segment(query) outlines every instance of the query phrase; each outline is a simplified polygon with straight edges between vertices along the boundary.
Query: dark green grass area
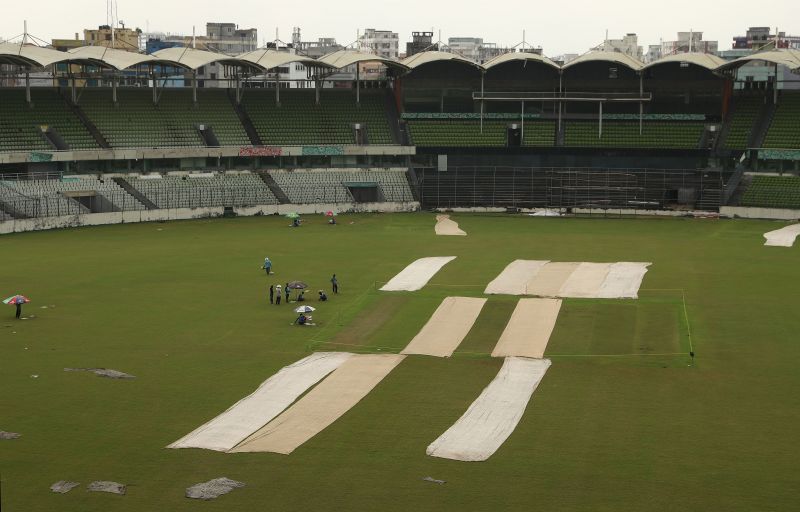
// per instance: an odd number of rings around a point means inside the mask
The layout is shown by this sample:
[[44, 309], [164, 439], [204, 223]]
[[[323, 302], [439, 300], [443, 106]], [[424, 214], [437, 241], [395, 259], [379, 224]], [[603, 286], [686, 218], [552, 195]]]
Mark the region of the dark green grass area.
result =
[[[542, 219], [501, 215], [453, 215], [468, 237], [435, 237], [432, 214], [342, 215], [334, 228], [311, 216], [301, 229], [287, 228], [285, 219], [266, 217], [100, 227], [0, 236], [0, 294], [26, 293], [34, 300], [23, 312], [36, 318], [15, 322], [13, 306], [0, 308], [0, 430], [21, 432], [21, 439], [0, 442], [3, 511], [296, 510], [548, 510], [571, 511], [675, 510], [795, 510], [800, 412], [800, 315], [796, 315], [800, 248], [763, 247], [763, 233], [783, 226], [777, 222], [670, 219]], [[458, 418], [496, 374], [503, 361], [487, 357], [516, 305], [516, 297], [493, 296], [452, 359], [409, 356], [356, 407], [292, 454], [225, 454], [203, 450], [169, 450], [164, 447], [225, 410], [278, 370], [317, 350], [400, 351], [447, 295], [482, 296], [483, 287], [514, 259], [652, 262], [639, 300], [565, 300], [548, 351], [553, 363], [512, 436], [488, 462], [465, 463], [427, 457], [424, 449]], [[457, 255], [418, 293], [382, 293], [378, 288], [417, 257]], [[307, 281], [317, 327], [292, 327], [294, 304], [268, 305], [267, 286], [296, 279]], [[248, 484], [214, 502], [198, 503], [183, 497], [187, 486], [224, 475]], [[108, 367], [137, 375], [134, 381], [112, 381], [86, 373], [65, 373], [64, 367]], [[126, 497], [88, 493], [84, 486], [94, 480], [116, 480], [130, 485]], [[323, 305], [313, 299], [335, 271], [342, 292]], [[66, 496], [50, 493], [49, 485], [62, 478], [83, 483]], [[259, 268], [265, 255], [273, 259], [276, 274], [267, 278]], [[421, 481], [426, 475], [448, 481], [444, 486]], [[695, 365], [688, 357], [690, 331]]]
[[[547, 350], [547, 355], [669, 355], [689, 353], [688, 334], [683, 317], [682, 304], [650, 302], [646, 299], [617, 301], [595, 301], [568, 299], [563, 302], [559, 317]], [[686, 343], [681, 343], [681, 332], [685, 333]]]

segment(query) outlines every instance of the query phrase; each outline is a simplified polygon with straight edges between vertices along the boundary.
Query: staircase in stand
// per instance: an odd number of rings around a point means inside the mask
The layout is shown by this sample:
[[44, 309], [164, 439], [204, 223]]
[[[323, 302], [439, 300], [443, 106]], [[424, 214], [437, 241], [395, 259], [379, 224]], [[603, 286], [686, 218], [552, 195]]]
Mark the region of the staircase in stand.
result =
[[292, 202], [285, 193], [279, 186], [272, 177], [267, 171], [258, 171], [257, 174], [278, 200], [280, 204], [288, 204]]
[[263, 146], [263, 143], [249, 116], [240, 103], [239, 105], [229, 91], [228, 97], [237, 115], [247, 134], [250, 141], [253, 146]]
[[150, 200], [139, 191], [132, 186], [128, 181], [123, 178], [116, 177], [118, 178], [112, 178], [114, 182], [122, 188], [129, 194], [139, 201], [143, 205], [150, 210], [158, 209], [158, 206]]

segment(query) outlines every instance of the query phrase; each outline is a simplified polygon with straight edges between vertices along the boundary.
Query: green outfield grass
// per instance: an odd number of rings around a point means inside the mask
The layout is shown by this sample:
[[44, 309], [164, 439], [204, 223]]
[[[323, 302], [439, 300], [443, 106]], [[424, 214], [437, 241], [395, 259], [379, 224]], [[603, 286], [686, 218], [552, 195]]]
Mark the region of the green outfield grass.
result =
[[[300, 229], [290, 229], [285, 219], [271, 217], [205, 220], [89, 228], [0, 236], [0, 294], [25, 293], [33, 299], [24, 312], [37, 318], [15, 322], [13, 306], [0, 309], [0, 430], [23, 433], [21, 439], [0, 442], [3, 511], [292, 510], [486, 510], [630, 511], [639, 510], [795, 510], [800, 479], [797, 469], [800, 416], [800, 317], [797, 313], [800, 249], [763, 247], [763, 233], [783, 225], [775, 222], [671, 219], [547, 219], [499, 215], [454, 215], [468, 237], [435, 237], [432, 214], [342, 215], [336, 227], [316, 218]], [[403, 348], [447, 295], [481, 296], [484, 288], [510, 261], [521, 258], [560, 261], [652, 261], [639, 300], [565, 300], [548, 351], [553, 363], [515, 432], [493, 457], [479, 464], [426, 457], [424, 448], [452, 424], [496, 375], [503, 361], [488, 356], [514, 308], [516, 297], [491, 296], [473, 328], [451, 359], [410, 356], [354, 408], [288, 457], [275, 454], [225, 454], [203, 450], [169, 450], [164, 447], [229, 407], [282, 367], [320, 349], [395, 353]], [[292, 327], [291, 306], [267, 304], [267, 284], [299, 279], [309, 282], [311, 304], [335, 271], [342, 292], [318, 308], [313, 328]], [[377, 289], [416, 257], [458, 255], [419, 293], [383, 293]], [[183, 498], [187, 486], [221, 476], [243, 481], [248, 486], [207, 504]], [[66, 367], [107, 367], [137, 375], [136, 380], [116, 381], [62, 370]], [[86, 492], [85, 485], [94, 480], [114, 480], [130, 485], [126, 497]], [[80, 481], [82, 486], [63, 496], [51, 493], [48, 486], [61, 479]], [[258, 267], [268, 254], [277, 273], [268, 279]], [[421, 481], [427, 476], [448, 481], [444, 486]], [[690, 367], [689, 346], [698, 356]]]

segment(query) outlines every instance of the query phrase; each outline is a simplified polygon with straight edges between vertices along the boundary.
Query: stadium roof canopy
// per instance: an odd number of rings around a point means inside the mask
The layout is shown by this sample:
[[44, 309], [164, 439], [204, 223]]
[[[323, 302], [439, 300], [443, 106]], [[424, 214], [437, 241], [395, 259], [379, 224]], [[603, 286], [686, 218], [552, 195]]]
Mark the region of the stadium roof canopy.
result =
[[162, 64], [183, 67], [182, 65], [174, 62], [162, 60], [152, 56], [144, 54], [100, 46], [85, 46], [68, 50], [69, 55], [88, 60], [97, 66], [112, 68], [118, 70], [123, 70], [138, 66], [142, 64]]
[[767, 62], [788, 67], [791, 71], [796, 72], [800, 71], [800, 50], [778, 49], [780, 50], [773, 50], [756, 53], [743, 57], [737, 59], [720, 66], [716, 71], [723, 71], [736, 69], [753, 61], [760, 61]]
[[388, 67], [404, 71], [409, 71], [408, 67], [402, 63], [376, 55], [367, 53], [350, 50], [340, 50], [326, 55], [320, 58], [315, 61], [335, 69], [341, 69], [357, 63], [366, 62], [378, 62]]
[[516, 52], [512, 53], [506, 53], [493, 58], [483, 64], [484, 69], [488, 70], [496, 66], [511, 62], [522, 62], [526, 64], [529, 62], [533, 62], [541, 64], [560, 70], [560, 66], [548, 58], [538, 54], [530, 52]]
[[454, 53], [439, 51], [425, 51], [413, 55], [400, 62], [412, 70], [420, 66], [431, 63], [448, 61], [455, 62], [471, 66], [483, 70], [483, 66], [473, 61]]
[[245, 68], [251, 68], [262, 69], [250, 62], [228, 55], [187, 47], [173, 47], [163, 49], [155, 52], [151, 55], [160, 60], [175, 63], [179, 66], [192, 70], [196, 70], [204, 66], [212, 64], [220, 64]]
[[25, 44], [5, 43], [0, 43], [0, 64], [9, 64], [31, 68], [46, 67], [53, 64], [72, 61], [76, 63], [82, 63], [87, 64], [91, 62], [86, 59], [72, 56], [67, 53], [48, 48]]
[[620, 64], [629, 68], [634, 71], [638, 71], [642, 69], [644, 64], [638, 60], [625, 54], [620, 52], [598, 51], [590, 51], [570, 61], [561, 68], [566, 70], [577, 65], [592, 62], [603, 62]]
[[704, 68], [710, 71], [714, 71], [727, 62], [723, 59], [713, 54], [701, 53], [694, 53], [682, 53], [669, 55], [643, 66], [643, 69], [646, 69], [665, 64], [676, 63], [686, 63]]
[[309, 65], [307, 66], [333, 67], [309, 57], [272, 49], [258, 49], [256, 50], [244, 53], [237, 56], [238, 59], [245, 61], [260, 69], [267, 70], [282, 66], [291, 63], [299, 63]]

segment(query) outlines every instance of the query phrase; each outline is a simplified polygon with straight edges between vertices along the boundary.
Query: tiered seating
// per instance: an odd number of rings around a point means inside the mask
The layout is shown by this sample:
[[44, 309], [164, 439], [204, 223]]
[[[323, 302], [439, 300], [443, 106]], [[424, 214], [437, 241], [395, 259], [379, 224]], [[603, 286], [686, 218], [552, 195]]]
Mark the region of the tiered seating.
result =
[[763, 145], [766, 148], [795, 149], [800, 149], [800, 94], [784, 94], [779, 100], [775, 113]]
[[17, 88], [3, 90], [0, 105], [0, 152], [9, 151], [50, 150], [54, 149], [44, 137], [40, 126], [52, 126], [62, 137], [71, 149], [94, 149], [98, 147], [97, 143], [78, 117], [73, 113], [55, 89], [47, 88], [34, 88], [31, 92], [32, 106], [27, 105], [24, 89]]
[[37, 187], [34, 183], [40, 183], [47, 180], [36, 180], [31, 182], [19, 181], [0, 181], [0, 201], [4, 209], [22, 217], [44, 217], [73, 215], [89, 213], [89, 210], [78, 202], [62, 195], [57, 191], [47, 187], [42, 184]]
[[741, 202], [742, 206], [751, 206], [796, 209], [800, 209], [800, 177], [756, 176], [743, 195]]
[[125, 89], [118, 91], [118, 103], [116, 109], [112, 102], [112, 92], [107, 89], [85, 89], [80, 99], [80, 106], [103, 134], [112, 147], [197, 147], [205, 145], [197, 127], [201, 125], [211, 126], [221, 145], [250, 145], [249, 140], [224, 90], [198, 90], [198, 105], [193, 104], [191, 90], [163, 89], [158, 105], [152, 105], [152, 91]]
[[[409, 130], [412, 144], [425, 147], [447, 146], [468, 147], [505, 147], [507, 143], [507, 128], [511, 121], [505, 120], [484, 120], [482, 134], [479, 120], [471, 119], [452, 119], [448, 120], [430, 119], [416, 119], [408, 121]], [[534, 121], [525, 120], [523, 146], [554, 146], [555, 122], [538, 120]]]
[[758, 115], [763, 106], [763, 98], [759, 97], [742, 96], [737, 99], [733, 110], [728, 133], [723, 146], [729, 149], [746, 149], [748, 144], [748, 140], [753, 129], [753, 126]]
[[232, 174], [202, 174], [195, 177], [188, 175], [179, 176], [175, 175], [161, 176], [155, 179], [149, 178], [126, 178], [129, 183], [143, 194], [160, 208], [188, 208], [230, 206], [244, 206], [277, 204], [277, 199], [259, 176], [250, 173]]
[[565, 145], [573, 147], [602, 147], [688, 149], [697, 148], [704, 129], [704, 124], [699, 122], [684, 122], [644, 121], [642, 135], [639, 134], [639, 121], [603, 121], [602, 136], [598, 137], [598, 123], [594, 121], [570, 121], [566, 124], [565, 135]]
[[360, 106], [356, 105], [354, 92], [348, 91], [322, 90], [320, 105], [315, 105], [315, 95], [313, 90], [294, 90], [280, 91], [281, 107], [276, 107], [274, 91], [262, 90], [248, 90], [243, 93], [242, 103], [264, 144], [273, 145], [340, 145], [355, 144], [355, 140], [352, 125], [358, 123], [366, 125], [370, 145], [395, 145], [386, 112], [385, 91], [361, 91]]
[[[48, 198], [48, 203], [44, 209], [44, 214], [30, 215], [31, 208], [24, 209], [26, 215], [35, 216], [67, 215], [78, 213], [90, 213], [85, 207], [77, 208], [78, 202], [65, 196], [63, 192], [93, 192], [109, 201], [118, 210], [141, 210], [145, 207], [136, 199], [111, 180], [101, 180], [91, 176], [66, 176], [61, 179], [4, 181], [3, 184], [23, 196], [36, 199], [40, 197]], [[17, 202], [29, 202], [21, 199], [17, 197]], [[56, 210], [56, 213], [49, 213], [49, 210]], [[64, 209], [64, 213], [57, 212]]]
[[347, 170], [325, 169], [306, 169], [300, 170], [286, 171], [282, 170], [270, 171], [270, 174], [292, 203], [304, 204], [315, 203], [330, 203], [353, 202], [353, 198], [347, 187], [347, 183], [369, 184], [373, 183], [377, 185], [385, 201], [398, 202], [404, 202], [413, 201], [413, 195], [405, 175], [405, 169], [369, 169]]

